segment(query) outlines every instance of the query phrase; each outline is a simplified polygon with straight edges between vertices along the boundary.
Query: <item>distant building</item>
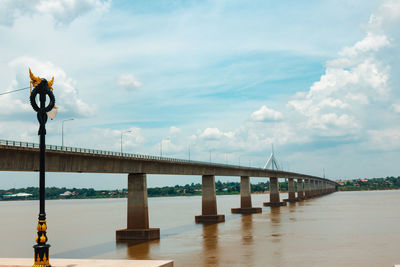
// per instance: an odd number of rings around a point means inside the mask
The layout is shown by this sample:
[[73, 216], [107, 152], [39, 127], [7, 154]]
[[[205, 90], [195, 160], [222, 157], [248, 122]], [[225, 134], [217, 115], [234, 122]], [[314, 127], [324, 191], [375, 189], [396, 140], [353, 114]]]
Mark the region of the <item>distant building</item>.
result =
[[26, 193], [21, 192], [21, 193], [14, 194], [10, 193], [8, 193], [2, 196], [4, 200], [5, 199], [11, 199], [15, 198], [16, 199], [23, 198], [27, 199], [30, 196], [32, 196], [32, 194]]
[[60, 197], [67, 197], [72, 195], [74, 194], [69, 191], [67, 191], [65, 192], [61, 194], [60, 193]]

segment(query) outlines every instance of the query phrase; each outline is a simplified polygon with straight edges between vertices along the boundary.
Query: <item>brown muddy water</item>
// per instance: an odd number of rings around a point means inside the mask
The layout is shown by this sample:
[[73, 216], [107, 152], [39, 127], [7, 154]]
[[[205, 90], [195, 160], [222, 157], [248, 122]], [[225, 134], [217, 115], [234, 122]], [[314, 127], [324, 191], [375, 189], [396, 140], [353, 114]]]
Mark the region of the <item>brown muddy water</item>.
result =
[[[391, 266], [400, 263], [400, 191], [371, 191], [369, 192], [340, 192], [278, 208], [264, 208], [261, 214], [248, 215], [230, 214], [230, 208], [240, 206], [240, 195], [217, 197], [218, 213], [226, 215], [226, 222], [210, 225], [194, 224], [194, 216], [201, 212], [201, 197], [149, 198], [150, 226], [161, 228], [161, 240], [139, 243], [116, 243], [114, 230], [126, 228], [126, 199], [72, 200], [55, 200], [47, 201], [48, 233], [51, 258], [151, 259], [173, 259], [176, 266]], [[0, 257], [32, 257], [38, 206], [38, 201], [2, 201], [0, 205]], [[253, 206], [259, 206], [268, 199], [268, 195], [253, 195]]]

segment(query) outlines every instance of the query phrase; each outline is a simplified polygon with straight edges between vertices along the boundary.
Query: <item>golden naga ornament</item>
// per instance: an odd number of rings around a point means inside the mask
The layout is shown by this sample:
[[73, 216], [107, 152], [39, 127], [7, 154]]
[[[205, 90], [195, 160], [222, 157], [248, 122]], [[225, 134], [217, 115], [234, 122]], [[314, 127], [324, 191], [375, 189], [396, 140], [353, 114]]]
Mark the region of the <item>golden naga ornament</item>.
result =
[[[39, 77], [34, 75], [29, 67], [29, 73], [31, 81], [30, 82], [30, 92], [32, 95], [32, 87], [36, 87], [38, 85], [42, 82], [42, 78]], [[46, 113], [51, 120], [53, 120], [57, 114], [58, 110], [58, 106], [54, 106], [52, 110]], [[52, 88], [54, 81], [54, 75], [50, 81], [47, 81], [48, 86], [51, 92], [54, 89]]]

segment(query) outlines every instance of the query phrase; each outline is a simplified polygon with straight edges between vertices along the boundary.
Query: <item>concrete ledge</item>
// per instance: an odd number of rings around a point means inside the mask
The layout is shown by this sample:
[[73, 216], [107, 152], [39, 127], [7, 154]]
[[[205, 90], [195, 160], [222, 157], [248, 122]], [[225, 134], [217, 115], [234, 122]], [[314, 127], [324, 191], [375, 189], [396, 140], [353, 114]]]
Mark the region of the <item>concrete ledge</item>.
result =
[[150, 228], [148, 229], [125, 229], [117, 230], [116, 233], [116, 240], [149, 240], [160, 239], [160, 229], [158, 228]]
[[199, 215], [195, 216], [195, 222], [198, 223], [211, 223], [224, 222], [225, 220], [225, 215]]
[[260, 207], [252, 207], [248, 208], [233, 208], [232, 207], [231, 212], [235, 214], [241, 213], [239, 214], [247, 214], [260, 213], [262, 212], [262, 208]]
[[[50, 258], [50, 262], [53, 267], [72, 267], [70, 266], [79, 267], [136, 267], [173, 267], [173, 261], [169, 260], [100, 260], [72, 259], [56, 259]], [[31, 267], [34, 260], [29, 258], [0, 258], [0, 267]]]
[[269, 202], [264, 202], [263, 205], [269, 207], [276, 207], [285, 206], [288, 204], [284, 201], [280, 202], [273, 203]]

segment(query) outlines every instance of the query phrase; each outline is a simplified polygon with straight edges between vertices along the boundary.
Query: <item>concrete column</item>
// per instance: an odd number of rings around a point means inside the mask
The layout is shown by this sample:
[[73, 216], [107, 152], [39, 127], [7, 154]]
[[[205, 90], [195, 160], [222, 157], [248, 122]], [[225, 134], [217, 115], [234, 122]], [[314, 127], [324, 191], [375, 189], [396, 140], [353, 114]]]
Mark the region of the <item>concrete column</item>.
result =
[[315, 180], [311, 179], [310, 180], [310, 188], [311, 194], [310, 192], [311, 197], [315, 197], [316, 194], [315, 189]]
[[284, 201], [281, 202], [280, 200], [279, 189], [278, 178], [274, 177], [270, 177], [270, 202], [264, 202], [263, 205], [266, 206], [274, 207], [281, 206], [286, 206], [286, 202]]
[[116, 240], [143, 240], [160, 239], [160, 228], [149, 228], [148, 208], [147, 189], [146, 174], [142, 173], [136, 173], [134, 174], [128, 174], [128, 196], [127, 203], [128, 201], [127, 216], [127, 229], [117, 230], [116, 235]]
[[305, 197], [305, 199], [311, 198], [311, 192], [310, 183], [310, 179], [306, 178], [304, 181]]
[[299, 200], [303, 200], [304, 198], [303, 180], [301, 179], [297, 179], [297, 193], [298, 191], [297, 198]]
[[215, 179], [214, 175], [203, 175], [202, 178], [202, 214], [195, 216], [195, 223], [212, 222], [221, 222], [225, 221], [225, 215], [218, 215], [217, 212], [216, 191], [215, 186]]
[[314, 195], [317, 196], [319, 195], [319, 187], [318, 189], [319, 181], [318, 180], [314, 180]]
[[299, 200], [296, 197], [295, 193], [295, 189], [294, 180], [293, 178], [289, 178], [288, 181], [288, 199], [284, 199], [284, 201], [291, 202], [296, 202]]
[[260, 213], [262, 212], [262, 208], [258, 207], [252, 207], [251, 195], [250, 178], [251, 177], [245, 176], [241, 176], [240, 189], [241, 203], [241, 207], [239, 208], [232, 208], [231, 211], [233, 213], [252, 214], [250, 213]]
[[320, 195], [323, 195], [324, 193], [324, 181], [320, 181], [319, 186]]

